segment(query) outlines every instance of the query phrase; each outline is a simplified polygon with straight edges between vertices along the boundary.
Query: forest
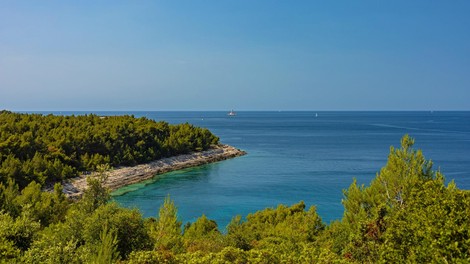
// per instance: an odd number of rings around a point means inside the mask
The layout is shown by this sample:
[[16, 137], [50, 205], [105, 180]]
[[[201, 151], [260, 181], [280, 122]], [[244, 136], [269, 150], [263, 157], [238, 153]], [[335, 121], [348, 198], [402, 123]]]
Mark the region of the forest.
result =
[[7, 183], [10, 179], [17, 183], [21, 190], [33, 181], [41, 185], [48, 183], [53, 183], [88, 172], [93, 171], [99, 166], [106, 164], [113, 166], [140, 164], [161, 158], [197, 151], [207, 150], [212, 144], [218, 144], [219, 139], [207, 129], [197, 127], [187, 124], [171, 125], [165, 122], [157, 122], [144, 117], [136, 118], [132, 115], [118, 116], [99, 116], [94, 114], [74, 116], [69, 116], [13, 113], [8, 111], [0, 111], [0, 182]]
[[[145, 156], [140, 156], [133, 152], [135, 146], [142, 146], [138, 150], [158, 151], [159, 155], [172, 155], [176, 150], [184, 152], [194, 148], [203, 148], [218, 141], [209, 131], [195, 128], [187, 124], [173, 127], [163, 123], [156, 123], [142, 118], [136, 119], [130, 116], [101, 118], [97, 116], [63, 117], [2, 113], [2, 181], [0, 185], [0, 262], [5, 263], [470, 263], [470, 191], [458, 189], [453, 181], [447, 182], [441, 172], [433, 170], [432, 162], [426, 159], [421, 150], [413, 149], [414, 141], [410, 136], [403, 136], [399, 149], [391, 147], [387, 162], [367, 186], [358, 184], [354, 179], [349, 188], [344, 191], [344, 213], [342, 219], [324, 224], [314, 205], [308, 208], [303, 201], [290, 206], [280, 205], [275, 208], [269, 208], [244, 216], [234, 216], [228, 227], [219, 227], [216, 222], [203, 215], [192, 223], [182, 223], [178, 218], [177, 207], [169, 196], [153, 217], [144, 218], [138, 210], [124, 208], [112, 201], [109, 191], [102, 186], [106, 176], [101, 161], [89, 166], [83, 157], [100, 155], [107, 163], [118, 164], [145, 161]], [[102, 172], [88, 178], [88, 188], [79, 201], [71, 201], [63, 194], [61, 184], [56, 182], [53, 192], [42, 192], [42, 185], [49, 172], [53, 172], [56, 159], [76, 173], [85, 169], [94, 169]], [[36, 155], [53, 163], [44, 163], [44, 170], [16, 181], [15, 174], [5, 174], [10, 169], [23, 176], [23, 167], [31, 166]], [[146, 137], [163, 146], [167, 146], [164, 151], [159, 148], [143, 147], [138, 139]], [[193, 142], [187, 131], [193, 131], [193, 135], [203, 135], [199, 144]], [[128, 147], [130, 152], [114, 149], [114, 145]], [[134, 159], [124, 158], [129, 152]], [[103, 144], [103, 148], [94, 148]]]

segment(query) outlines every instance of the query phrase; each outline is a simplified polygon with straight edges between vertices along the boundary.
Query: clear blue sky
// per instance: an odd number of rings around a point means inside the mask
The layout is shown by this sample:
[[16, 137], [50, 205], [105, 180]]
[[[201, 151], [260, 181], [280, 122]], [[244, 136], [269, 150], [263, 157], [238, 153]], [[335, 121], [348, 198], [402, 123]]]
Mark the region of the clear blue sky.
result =
[[256, 1], [250, 0], [172, 1], [0, 1], [0, 109], [21, 110], [228, 110], [232, 108], [236, 110], [470, 110], [470, 1], [408, 1]]

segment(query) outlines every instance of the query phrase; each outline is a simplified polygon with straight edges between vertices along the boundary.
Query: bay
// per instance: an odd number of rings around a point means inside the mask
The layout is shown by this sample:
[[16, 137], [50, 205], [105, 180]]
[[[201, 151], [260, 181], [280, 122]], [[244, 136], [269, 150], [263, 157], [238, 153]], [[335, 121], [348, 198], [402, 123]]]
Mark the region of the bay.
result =
[[235, 117], [229, 117], [226, 112], [97, 112], [97, 114], [130, 114], [173, 123], [189, 123], [209, 129], [220, 138], [221, 142], [247, 151], [248, 155], [225, 161], [157, 176], [152, 180], [123, 188], [114, 193], [113, 199], [125, 207], [138, 208], [146, 217], [157, 216], [159, 208], [168, 195], [175, 201], [180, 219], [184, 222], [194, 221], [203, 214], [216, 221], [223, 230], [232, 217], [238, 214], [243, 216], [268, 207], [275, 207], [279, 204], [291, 205], [302, 200], [309, 206], [314, 205], [325, 223], [341, 218], [343, 213], [342, 190], [348, 188], [355, 177], [359, 183], [367, 185], [386, 162], [390, 146], [400, 147], [400, 138], [407, 133], [415, 139], [415, 148], [422, 149], [426, 158], [433, 160], [435, 169], [441, 169], [448, 181], [454, 179], [460, 189], [470, 189], [470, 112], [302, 112], [238, 112]]

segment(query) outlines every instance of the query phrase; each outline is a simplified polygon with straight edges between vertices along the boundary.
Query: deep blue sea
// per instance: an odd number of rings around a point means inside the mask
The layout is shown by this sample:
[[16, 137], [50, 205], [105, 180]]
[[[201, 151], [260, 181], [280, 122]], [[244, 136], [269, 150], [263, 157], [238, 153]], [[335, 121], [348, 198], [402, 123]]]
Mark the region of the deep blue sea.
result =
[[422, 149], [426, 158], [433, 160], [436, 169], [440, 168], [448, 181], [454, 179], [460, 189], [470, 189], [470, 112], [238, 112], [236, 117], [229, 117], [226, 112], [109, 112], [105, 114], [131, 114], [174, 123], [186, 122], [209, 129], [225, 143], [247, 151], [248, 155], [225, 161], [157, 176], [154, 180], [124, 188], [113, 199], [127, 207], [138, 207], [145, 216], [156, 216], [165, 197], [169, 195], [176, 202], [180, 219], [184, 222], [193, 221], [203, 214], [217, 222], [222, 230], [234, 215], [245, 215], [269, 207], [275, 207], [279, 204], [291, 205], [302, 200], [309, 206], [314, 205], [325, 223], [342, 218], [343, 208], [341, 202], [343, 195], [342, 190], [348, 188], [354, 178], [367, 185], [385, 163], [391, 146], [399, 147], [401, 136], [408, 134], [415, 138], [415, 147]]

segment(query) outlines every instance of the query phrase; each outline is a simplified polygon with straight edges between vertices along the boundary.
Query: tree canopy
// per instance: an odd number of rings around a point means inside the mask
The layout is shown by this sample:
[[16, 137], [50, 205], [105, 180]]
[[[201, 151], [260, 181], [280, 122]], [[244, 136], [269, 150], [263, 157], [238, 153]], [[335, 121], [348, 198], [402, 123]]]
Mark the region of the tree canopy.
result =
[[67, 178], [73, 177], [85, 171], [94, 171], [100, 165], [107, 164], [114, 166], [139, 164], [165, 157], [208, 149], [212, 144], [217, 144], [219, 139], [207, 129], [196, 127], [187, 123], [176, 125], [171, 125], [165, 122], [157, 122], [144, 117], [136, 118], [132, 115], [118, 116], [99, 116], [95, 114], [75, 116], [63, 116], [32, 114], [23, 114], [1, 111], [0, 116], [0, 182], [6, 184], [10, 178], [23, 188], [33, 181], [42, 185], [48, 182], [57, 182]]
[[400, 148], [391, 148], [387, 163], [368, 186], [358, 185], [355, 180], [344, 193], [344, 215], [342, 219], [328, 224], [323, 223], [314, 206], [307, 209], [303, 202], [288, 206], [282, 205], [253, 213], [245, 217], [234, 216], [225, 233], [221, 232], [216, 222], [203, 215], [193, 223], [182, 224], [177, 215], [177, 208], [169, 196], [154, 217], [144, 219], [138, 210], [122, 208], [110, 200], [107, 190], [101, 186], [101, 176], [91, 176], [90, 183], [93, 187], [77, 202], [68, 201], [62, 193], [58, 183], [52, 193], [41, 192], [39, 184], [32, 182], [22, 190], [11, 180], [0, 184], [0, 262], [27, 263], [466, 263], [470, 262], [470, 191], [459, 190], [453, 182], [445, 184], [444, 176], [438, 171], [433, 171], [431, 162], [425, 159], [421, 151], [413, 149], [413, 140], [406, 135], [402, 140]]

